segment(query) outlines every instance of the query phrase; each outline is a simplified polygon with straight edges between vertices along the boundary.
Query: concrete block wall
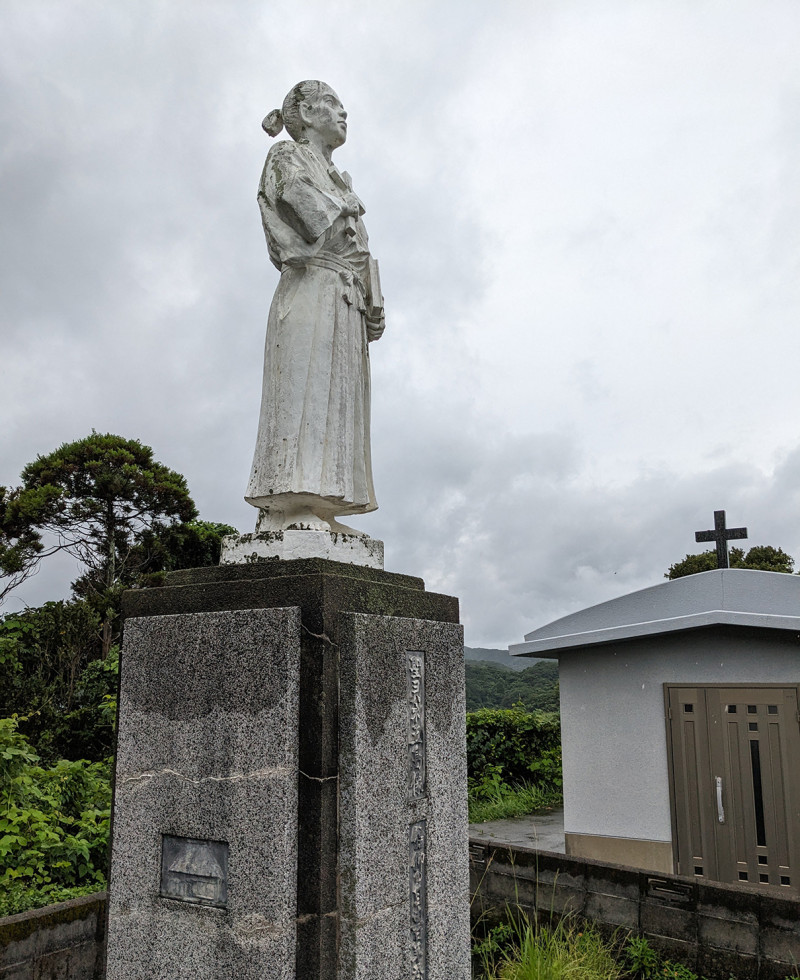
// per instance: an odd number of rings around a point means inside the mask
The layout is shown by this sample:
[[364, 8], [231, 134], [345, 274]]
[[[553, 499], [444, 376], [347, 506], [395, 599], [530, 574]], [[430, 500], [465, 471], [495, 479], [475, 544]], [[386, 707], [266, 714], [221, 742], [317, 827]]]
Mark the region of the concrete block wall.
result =
[[571, 912], [597, 924], [606, 934], [618, 930], [644, 935], [663, 955], [680, 960], [700, 975], [715, 980], [779, 980], [792, 975], [796, 964], [800, 964], [800, 900], [745, 885], [710, 884], [691, 878], [657, 874], [554, 853], [519, 848], [513, 849], [470, 841], [470, 860], [473, 922], [484, 915], [488, 923], [499, 918], [508, 909], [520, 908], [529, 915]]
[[106, 915], [106, 893], [102, 892], [44, 908], [0, 919], [0, 980], [102, 980], [104, 973], [104, 962]]
[[[651, 873], [548, 852], [490, 846], [474, 840], [469, 843], [473, 922], [483, 915], [488, 923], [501, 917], [508, 908], [520, 907], [530, 915], [571, 912], [597, 923], [605, 932], [621, 931], [642, 934], [664, 954], [680, 960], [710, 980], [780, 980], [792, 974], [795, 964], [800, 964], [800, 900], [760, 891], [752, 886], [703, 883], [695, 879]], [[106, 893], [98, 894], [0, 920], [0, 980], [102, 980], [105, 936]]]

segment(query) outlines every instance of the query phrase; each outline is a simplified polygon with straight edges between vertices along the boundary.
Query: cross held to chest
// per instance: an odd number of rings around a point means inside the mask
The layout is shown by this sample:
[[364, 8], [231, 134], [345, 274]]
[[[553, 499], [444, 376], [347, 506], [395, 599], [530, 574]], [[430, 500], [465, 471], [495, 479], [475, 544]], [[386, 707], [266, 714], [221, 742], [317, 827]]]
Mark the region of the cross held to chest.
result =
[[695, 532], [695, 542], [707, 542], [714, 541], [716, 544], [717, 568], [729, 568], [729, 562], [727, 541], [735, 539], [747, 539], [747, 528], [743, 527], [737, 528], [726, 528], [726, 515], [724, 510], [714, 511], [714, 519], [715, 525], [713, 530], [699, 531]]

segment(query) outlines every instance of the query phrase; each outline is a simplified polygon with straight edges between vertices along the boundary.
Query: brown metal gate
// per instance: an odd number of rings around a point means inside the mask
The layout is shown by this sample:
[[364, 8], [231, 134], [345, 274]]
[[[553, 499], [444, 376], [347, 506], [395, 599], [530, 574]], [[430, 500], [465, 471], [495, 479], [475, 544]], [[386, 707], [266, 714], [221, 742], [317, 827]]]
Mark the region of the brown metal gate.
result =
[[800, 721], [797, 686], [696, 686], [666, 685], [674, 848], [676, 873], [726, 882], [742, 881], [785, 888], [797, 893], [800, 880], [798, 849], [800, 834]]

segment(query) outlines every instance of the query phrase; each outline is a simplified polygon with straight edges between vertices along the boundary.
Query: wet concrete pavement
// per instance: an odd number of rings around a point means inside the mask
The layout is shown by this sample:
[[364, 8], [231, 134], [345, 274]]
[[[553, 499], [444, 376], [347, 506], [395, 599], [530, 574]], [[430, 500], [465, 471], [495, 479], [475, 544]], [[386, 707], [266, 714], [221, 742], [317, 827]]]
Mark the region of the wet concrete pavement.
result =
[[547, 811], [518, 818], [498, 820], [469, 825], [469, 837], [490, 844], [504, 844], [512, 846], [519, 846], [561, 853], [565, 853], [564, 825], [563, 808], [556, 808]]

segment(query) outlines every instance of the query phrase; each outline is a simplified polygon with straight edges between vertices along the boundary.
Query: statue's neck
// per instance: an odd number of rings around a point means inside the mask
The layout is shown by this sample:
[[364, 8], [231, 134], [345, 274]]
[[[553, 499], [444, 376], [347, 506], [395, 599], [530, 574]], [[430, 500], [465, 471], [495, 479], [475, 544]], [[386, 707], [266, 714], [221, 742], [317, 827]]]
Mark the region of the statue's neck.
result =
[[313, 132], [307, 136], [300, 142], [304, 142], [311, 147], [318, 156], [330, 167], [332, 160], [332, 155], [333, 147], [321, 140], [316, 133]]

